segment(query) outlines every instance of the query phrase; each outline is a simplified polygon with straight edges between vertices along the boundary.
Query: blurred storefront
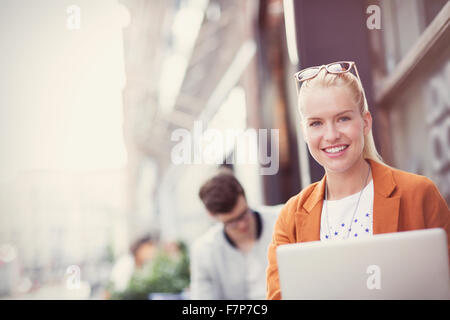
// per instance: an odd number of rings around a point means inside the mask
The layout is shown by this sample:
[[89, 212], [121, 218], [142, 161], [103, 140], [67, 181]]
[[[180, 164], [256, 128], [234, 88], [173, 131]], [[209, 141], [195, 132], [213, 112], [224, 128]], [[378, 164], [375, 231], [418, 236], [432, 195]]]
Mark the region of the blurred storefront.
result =
[[450, 50], [450, 22], [450, 2], [443, 0], [417, 1], [385, 1], [371, 2], [381, 7], [382, 25], [381, 31], [369, 32], [371, 43], [372, 64], [375, 93], [375, 104], [380, 116], [379, 127], [379, 139], [381, 152], [386, 161], [396, 167], [429, 177], [435, 182], [446, 201], [450, 203]]

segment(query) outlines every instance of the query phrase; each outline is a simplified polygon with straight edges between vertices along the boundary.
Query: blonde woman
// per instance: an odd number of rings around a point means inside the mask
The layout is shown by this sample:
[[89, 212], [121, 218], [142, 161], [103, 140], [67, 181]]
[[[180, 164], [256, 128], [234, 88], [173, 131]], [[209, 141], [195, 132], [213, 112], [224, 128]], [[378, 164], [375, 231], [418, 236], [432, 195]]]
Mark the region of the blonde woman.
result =
[[321, 181], [312, 184], [290, 199], [283, 208], [277, 220], [268, 253], [269, 263], [267, 270], [267, 299], [280, 299], [279, 277], [276, 259], [276, 247], [283, 244], [312, 241], [332, 241], [336, 239], [363, 238], [376, 234], [438, 227], [445, 228], [450, 245], [450, 214], [447, 204], [432, 181], [426, 177], [394, 169], [384, 164], [375, 147], [372, 134], [372, 119], [355, 63], [349, 61], [332, 63], [299, 71], [295, 76], [297, 83], [299, 108], [303, 135], [312, 156], [325, 169], [325, 174]]

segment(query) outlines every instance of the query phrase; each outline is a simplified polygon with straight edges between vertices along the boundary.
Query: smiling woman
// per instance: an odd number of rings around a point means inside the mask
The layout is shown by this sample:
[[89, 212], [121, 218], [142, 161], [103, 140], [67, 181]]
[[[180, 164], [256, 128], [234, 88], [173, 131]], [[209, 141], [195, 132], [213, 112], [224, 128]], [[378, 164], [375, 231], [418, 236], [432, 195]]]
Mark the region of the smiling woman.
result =
[[278, 217], [269, 249], [269, 266], [267, 270], [267, 298], [272, 299], [280, 299], [282, 295], [280, 291], [276, 252], [277, 246], [289, 243], [370, 237], [375, 234], [430, 228], [445, 228], [450, 244], [450, 213], [447, 205], [433, 182], [428, 178], [395, 169], [384, 164], [376, 149], [372, 135], [372, 119], [355, 63], [351, 62], [338, 62], [305, 69], [295, 74], [298, 87], [298, 99], [303, 135], [312, 156], [325, 169], [325, 174], [321, 181], [311, 184], [287, 202]]

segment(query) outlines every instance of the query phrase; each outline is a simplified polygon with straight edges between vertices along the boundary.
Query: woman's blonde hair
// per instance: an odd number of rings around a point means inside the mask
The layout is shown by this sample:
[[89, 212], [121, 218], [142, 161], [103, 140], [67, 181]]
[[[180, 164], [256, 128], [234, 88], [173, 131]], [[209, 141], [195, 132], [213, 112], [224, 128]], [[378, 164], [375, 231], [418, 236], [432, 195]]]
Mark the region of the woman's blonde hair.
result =
[[[307, 92], [314, 88], [343, 87], [348, 89], [359, 108], [361, 115], [369, 111], [367, 102], [362, 85], [356, 76], [349, 72], [338, 74], [329, 73], [323, 68], [316, 77], [302, 82], [298, 94], [298, 99], [300, 115], [303, 123], [303, 112], [302, 112], [305, 102], [305, 96]], [[372, 130], [370, 130], [364, 137], [363, 158], [367, 158], [376, 161], [380, 163], [384, 163], [375, 146]]]

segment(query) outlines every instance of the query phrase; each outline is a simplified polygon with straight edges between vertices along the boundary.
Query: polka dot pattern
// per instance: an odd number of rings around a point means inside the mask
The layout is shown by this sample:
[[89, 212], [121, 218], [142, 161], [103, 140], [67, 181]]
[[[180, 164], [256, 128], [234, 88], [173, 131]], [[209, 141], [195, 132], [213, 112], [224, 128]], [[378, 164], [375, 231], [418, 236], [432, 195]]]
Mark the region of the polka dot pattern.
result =
[[326, 205], [328, 206], [328, 220], [325, 210], [325, 202], [322, 209], [320, 233], [320, 239], [323, 241], [350, 239], [357, 239], [367, 237], [373, 235], [373, 181], [371, 181], [365, 188], [361, 196], [360, 202], [356, 213], [353, 218], [353, 214], [358, 201], [359, 192], [339, 200], [327, 201]]

